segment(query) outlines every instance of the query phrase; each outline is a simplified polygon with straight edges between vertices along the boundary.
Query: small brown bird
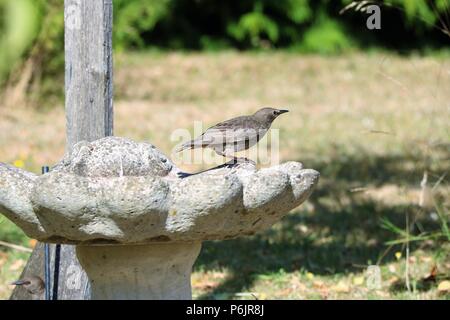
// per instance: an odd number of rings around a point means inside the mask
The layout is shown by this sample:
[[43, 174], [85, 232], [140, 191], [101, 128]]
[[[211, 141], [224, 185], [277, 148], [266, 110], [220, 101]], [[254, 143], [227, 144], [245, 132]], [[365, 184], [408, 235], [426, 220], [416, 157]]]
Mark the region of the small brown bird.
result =
[[19, 285], [24, 287], [27, 291], [29, 293], [33, 296], [33, 298], [37, 299], [41, 298], [45, 290], [45, 284], [43, 280], [39, 277], [34, 275], [30, 275], [32, 276], [29, 276], [11, 283], [13, 285]]
[[252, 115], [242, 116], [221, 122], [209, 128], [200, 136], [193, 140], [181, 144], [175, 151], [178, 152], [189, 149], [202, 148], [208, 147], [214, 150], [217, 154], [237, 160], [233, 153], [247, 149], [253, 146], [266, 134], [274, 120], [281, 114], [288, 112], [288, 110], [282, 110], [271, 108], [262, 108]]

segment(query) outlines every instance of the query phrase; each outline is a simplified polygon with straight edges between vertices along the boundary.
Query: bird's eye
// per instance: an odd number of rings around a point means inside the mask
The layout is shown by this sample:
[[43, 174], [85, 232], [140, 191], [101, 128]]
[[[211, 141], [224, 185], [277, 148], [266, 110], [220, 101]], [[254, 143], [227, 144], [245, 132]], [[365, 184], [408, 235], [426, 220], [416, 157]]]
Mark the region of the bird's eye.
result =
[[277, 115], [278, 114], [277, 111], [273, 111], [273, 115]]

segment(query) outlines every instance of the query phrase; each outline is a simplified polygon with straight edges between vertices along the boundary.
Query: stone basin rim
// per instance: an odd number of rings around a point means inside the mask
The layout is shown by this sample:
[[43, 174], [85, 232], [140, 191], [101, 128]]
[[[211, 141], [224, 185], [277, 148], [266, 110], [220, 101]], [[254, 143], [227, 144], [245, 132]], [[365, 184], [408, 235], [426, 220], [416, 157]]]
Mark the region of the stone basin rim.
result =
[[[230, 168], [226, 167], [181, 178], [173, 174], [181, 171], [162, 152], [146, 143], [138, 143], [126, 138], [111, 137], [100, 139], [90, 143], [83, 143], [70, 154], [66, 154], [50, 173], [39, 176], [0, 162], [0, 210], [30, 237], [43, 242], [94, 246], [135, 245], [157, 243], [178, 243], [211, 240], [224, 240], [252, 234], [268, 228], [306, 200], [318, 182], [320, 174], [312, 169], [305, 169], [301, 163], [292, 161], [259, 170], [247, 163]], [[117, 176], [118, 171], [129, 175]]]

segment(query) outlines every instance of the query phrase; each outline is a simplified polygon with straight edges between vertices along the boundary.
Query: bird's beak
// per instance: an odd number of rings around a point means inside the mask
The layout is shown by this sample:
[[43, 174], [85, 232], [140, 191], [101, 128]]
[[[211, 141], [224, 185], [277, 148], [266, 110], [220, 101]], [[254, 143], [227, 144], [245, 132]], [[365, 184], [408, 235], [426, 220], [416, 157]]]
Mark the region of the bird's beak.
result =
[[282, 110], [278, 110], [279, 114], [281, 115], [281, 114], [289, 112], [289, 110], [284, 109]]
[[20, 285], [29, 284], [30, 282], [26, 280], [18, 280], [16, 281], [11, 283], [11, 285]]

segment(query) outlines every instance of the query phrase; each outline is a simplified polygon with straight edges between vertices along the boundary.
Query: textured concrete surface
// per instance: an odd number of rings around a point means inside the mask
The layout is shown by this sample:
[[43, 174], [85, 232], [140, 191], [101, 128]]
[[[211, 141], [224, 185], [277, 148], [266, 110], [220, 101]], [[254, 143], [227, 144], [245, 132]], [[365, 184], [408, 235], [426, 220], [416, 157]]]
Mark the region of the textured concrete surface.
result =
[[90, 143], [81, 141], [47, 174], [38, 176], [0, 162], [0, 212], [4, 213], [31, 237], [41, 241], [80, 244], [125, 244], [162, 242], [216, 240], [232, 238], [242, 235], [251, 234], [269, 227], [308, 198], [318, 180], [319, 172], [309, 169], [303, 169], [300, 163], [290, 162], [257, 171], [252, 164], [246, 163], [233, 168], [222, 168], [183, 178], [178, 177], [179, 169], [152, 145], [147, 143], [137, 143], [128, 139], [116, 137], [106, 137]]
[[143, 245], [95, 246], [77, 246], [77, 257], [89, 277], [91, 285], [91, 299], [98, 300], [145, 300], [149, 299], [188, 300], [192, 298], [191, 289], [191, 275], [192, 267], [201, 249], [201, 242], [173, 242], [171, 243], [155, 243]]

